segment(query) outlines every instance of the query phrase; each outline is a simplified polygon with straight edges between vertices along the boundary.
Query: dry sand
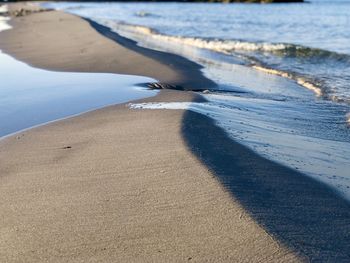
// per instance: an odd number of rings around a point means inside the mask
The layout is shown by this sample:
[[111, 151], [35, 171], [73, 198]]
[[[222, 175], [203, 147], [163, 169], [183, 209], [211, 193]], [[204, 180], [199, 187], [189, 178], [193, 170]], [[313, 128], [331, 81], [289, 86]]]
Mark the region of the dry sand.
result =
[[[234, 185], [227, 184], [222, 176], [228, 167], [239, 178], [245, 175], [251, 179], [251, 185], [259, 181], [258, 174], [252, 167], [258, 165], [257, 169], [274, 178], [268, 200], [278, 187], [283, 187], [284, 174], [299, 180], [293, 173], [259, 157], [241, 146], [225, 142], [226, 138], [210, 120], [197, 114], [179, 110], [131, 110], [124, 104], [102, 109], [23, 132], [0, 141], [0, 262], [180, 262], [184, 261], [209, 262], [292, 262], [312, 259], [312, 250], [321, 251], [318, 247], [320, 238], [311, 231], [304, 233], [302, 225], [300, 229], [288, 228], [289, 221], [285, 222], [284, 228], [293, 241], [287, 239], [257, 215], [272, 215], [275, 207], [262, 207], [261, 211], [249, 210], [255, 207], [240, 195], [235, 196], [234, 189], [239, 193], [243, 190], [251, 196], [258, 197], [263, 191], [238, 182]], [[139, 50], [129, 49], [97, 33], [88, 22], [77, 17], [59, 12], [45, 12], [17, 18], [12, 21], [15, 29], [0, 33], [0, 48], [20, 59], [35, 66], [59, 70], [127, 73], [151, 76], [165, 82], [191, 87], [196, 84], [191, 75], [200, 76], [199, 67], [177, 56], [178, 63], [171, 65], [146, 56]], [[202, 99], [193, 93], [165, 90], [155, 97], [142, 101], [191, 101]], [[329, 197], [324, 203], [326, 207], [329, 199], [334, 198], [341, 208], [348, 208], [346, 204], [329, 191], [308, 179], [305, 188], [315, 187], [317, 194], [327, 193]], [[348, 252], [323, 246], [324, 250], [331, 251], [327, 260], [339, 254], [343, 260]], [[230, 153], [238, 155], [218, 168], [215, 164], [230, 158]], [[348, 230], [348, 221], [342, 220], [335, 227], [342, 226], [344, 231]], [[209, 150], [221, 160], [205, 158]], [[198, 77], [198, 83], [212, 85], [207, 79]], [[287, 203], [290, 207], [299, 209], [303, 204]], [[299, 188], [297, 180], [292, 187]], [[308, 191], [302, 191], [302, 199]], [[340, 234], [340, 243], [345, 240]], [[263, 178], [269, 184], [270, 178]]]
[[[215, 85], [212, 81], [204, 77], [198, 69], [202, 68], [197, 64], [183, 59], [178, 56], [162, 52], [152, 51], [138, 46], [133, 42], [114, 34], [101, 25], [98, 29], [113, 39], [109, 39], [99, 34], [84, 20], [68, 14], [55, 12], [44, 12], [14, 19], [11, 23], [15, 29], [1, 33], [0, 44], [1, 50], [36, 67], [60, 71], [83, 72], [94, 72], [115, 73], [148, 76], [165, 83], [181, 86], [186, 89], [208, 89]], [[9, 10], [18, 9], [16, 4]], [[116, 44], [115, 40], [120, 42], [120, 46]], [[30, 5], [31, 10], [37, 8]]]

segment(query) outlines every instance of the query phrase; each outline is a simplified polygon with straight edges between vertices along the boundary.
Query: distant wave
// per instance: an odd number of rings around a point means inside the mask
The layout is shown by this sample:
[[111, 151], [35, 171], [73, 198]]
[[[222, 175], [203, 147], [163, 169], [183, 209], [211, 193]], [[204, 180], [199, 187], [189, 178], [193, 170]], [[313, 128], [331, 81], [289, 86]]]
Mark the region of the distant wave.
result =
[[120, 23], [116, 26], [121, 30], [126, 30], [135, 33], [140, 33], [146, 35], [152, 36], [153, 38], [165, 41], [169, 41], [192, 46], [202, 48], [208, 49], [220, 52], [228, 53], [233, 50], [252, 51], [278, 51], [288, 49], [289, 45], [284, 44], [262, 43], [258, 43], [250, 42], [235, 40], [224, 40], [209, 38], [207, 39], [203, 38], [187, 37], [166, 35], [148, 27], [137, 25], [132, 25], [124, 23]]
[[[160, 33], [153, 29], [143, 26], [120, 23], [117, 24], [118, 30], [127, 31], [138, 34], [141, 34], [149, 36], [154, 40], [164, 41], [174, 43], [178, 43], [182, 45], [190, 45], [199, 48], [208, 49], [217, 52], [228, 54], [232, 53], [233, 51], [266, 52], [283, 54], [285, 56], [309, 56], [330, 57], [340, 59], [344, 59], [343, 55], [328, 51], [289, 44], [277, 43], [258, 43], [236, 40], [205, 39], [201, 38], [186, 37], [165, 35]], [[268, 73], [294, 80], [300, 85], [314, 92], [318, 96], [325, 96], [324, 91], [315, 81], [306, 79], [305, 77], [299, 76], [293, 73], [283, 71], [263, 66], [255, 61], [251, 66], [256, 69]]]
[[167, 35], [160, 33], [156, 30], [143, 26], [120, 23], [121, 29], [149, 35], [154, 38], [166, 41], [177, 42], [183, 44], [225, 53], [229, 53], [233, 51], [246, 51], [253, 52], [251, 51], [268, 52], [283, 55], [283, 56], [306, 57], [331, 58], [340, 61], [345, 61], [350, 63], [350, 55], [338, 53], [326, 50], [298, 45], [283, 43], [254, 42], [250, 42], [241, 40], [227, 40], [212, 38], [206, 38], [188, 37]]
[[307, 72], [298, 73], [293, 70], [279, 69], [277, 65], [273, 65], [266, 64], [264, 60], [266, 55], [271, 55], [282, 58], [300, 59], [309, 64], [327, 63], [331, 64], [335, 63], [339, 63], [350, 66], [350, 55], [337, 53], [330, 51], [298, 45], [281, 43], [252, 42], [237, 40], [228, 40], [208, 38], [189, 37], [166, 35], [146, 26], [136, 25], [132, 25], [122, 22], [113, 21], [110, 25], [110, 21], [105, 21], [108, 26], [120, 33], [130, 34], [133, 36], [142, 36], [143, 39], [148, 39], [154, 43], [163, 42], [169, 43], [177, 45], [191, 46], [196, 48], [205, 49], [228, 55], [238, 55], [243, 56], [248, 63], [247, 65], [257, 70], [261, 71], [293, 80], [301, 86], [312, 91], [319, 97], [337, 102], [350, 104], [350, 98], [342, 92], [333, 89], [333, 86], [314, 75]]

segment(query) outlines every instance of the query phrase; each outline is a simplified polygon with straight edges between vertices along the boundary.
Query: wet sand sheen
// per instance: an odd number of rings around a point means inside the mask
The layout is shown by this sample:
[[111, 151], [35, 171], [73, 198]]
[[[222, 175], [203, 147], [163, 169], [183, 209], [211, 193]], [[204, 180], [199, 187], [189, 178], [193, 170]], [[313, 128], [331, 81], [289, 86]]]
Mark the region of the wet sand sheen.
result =
[[48, 122], [74, 115], [84, 112], [114, 104], [125, 102], [155, 95], [156, 91], [147, 90], [137, 86], [141, 83], [155, 82], [155, 80], [144, 77], [112, 74], [90, 73], [78, 73], [56, 72], [33, 68], [10, 57], [0, 52], [0, 77], [1, 81], [0, 94], [0, 103], [1, 107], [0, 116], [0, 137]]
[[[110, 107], [24, 132], [19, 138], [10, 137], [0, 142], [0, 174], [3, 179], [0, 185], [0, 208], [2, 219], [0, 245], [0, 259], [11, 262], [22, 261], [30, 262], [47, 261], [150, 261], [240, 261], [244, 262], [279, 261], [292, 262], [315, 258], [329, 258], [348, 259], [348, 246], [349, 208], [346, 203], [324, 187], [309, 179], [307, 185], [298, 183], [297, 177], [290, 171], [278, 165], [272, 164], [239, 145], [227, 140], [208, 118], [184, 111], [143, 111], [131, 110], [125, 105]], [[14, 30], [1, 33], [0, 47], [19, 58], [37, 66], [54, 68], [62, 70], [112, 72], [127, 71], [140, 63], [149, 71], [158, 73], [161, 68], [163, 79], [187, 85], [192, 70], [177, 71], [176, 64], [169, 67], [138, 53], [134, 53], [99, 35], [84, 20], [57, 11], [32, 15], [14, 20]], [[300, 217], [309, 207], [292, 198], [290, 202], [277, 203], [277, 199], [285, 194], [298, 194], [299, 190], [303, 192], [303, 200], [317, 201], [314, 195], [325, 196], [334, 202], [325, 202], [322, 207], [328, 215], [337, 215], [338, 220], [329, 224], [327, 228], [315, 218], [314, 225], [318, 226], [318, 235], [311, 231], [303, 232], [293, 222], [293, 213], [287, 214], [289, 220], [284, 223], [285, 228], [275, 231], [273, 226], [281, 226], [281, 220], [273, 221], [274, 213], [269, 213], [276, 203], [280, 207], [293, 208]], [[254, 186], [249, 192], [251, 182], [260, 183], [257, 179], [271, 174], [265, 170], [271, 167], [275, 168], [273, 178], [279, 178], [280, 171], [292, 178], [294, 193], [279, 191], [281, 179], [260, 189]], [[162, 91], [158, 96], [137, 102], [176, 101], [197, 101], [203, 99], [189, 92]], [[332, 247], [320, 243], [331, 236], [338, 236], [340, 246]], [[119, 65], [120, 58], [133, 56], [128, 65]], [[238, 180], [229, 185], [222, 179], [232, 177]], [[180, 66], [186, 65], [186, 60], [175, 56]], [[301, 243], [299, 237], [309, 237], [306, 243]], [[316, 212], [321, 208], [320, 203], [314, 202]], [[309, 187], [316, 187], [317, 191], [309, 193]], [[240, 182], [239, 178], [249, 178], [248, 182]], [[86, 52], [79, 52], [82, 46], [87, 48]], [[326, 204], [338, 204], [330, 208]], [[192, 66], [194, 72], [200, 68]], [[20, 46], [25, 40], [26, 47]]]

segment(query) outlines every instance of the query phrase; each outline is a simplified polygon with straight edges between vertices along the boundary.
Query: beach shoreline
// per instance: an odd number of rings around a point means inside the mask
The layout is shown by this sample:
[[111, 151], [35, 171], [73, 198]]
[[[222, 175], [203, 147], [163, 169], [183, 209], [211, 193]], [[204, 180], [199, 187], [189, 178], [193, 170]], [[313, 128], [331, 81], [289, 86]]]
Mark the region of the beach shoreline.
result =
[[[184, 261], [249, 262], [270, 261], [297, 262], [315, 258], [347, 260], [348, 236], [347, 237], [349, 205], [326, 187], [300, 174], [258, 156], [251, 151], [233, 142], [207, 117], [184, 110], [130, 110], [127, 104], [119, 104], [55, 122], [7, 137], [0, 141], [0, 174], [3, 179], [0, 189], [2, 219], [0, 246], [0, 259], [9, 262], [111, 261]], [[181, 57], [154, 51], [141, 50], [135, 46], [128, 48], [99, 34], [82, 18], [56, 11], [36, 13], [11, 20], [12, 29], [0, 33], [0, 49], [20, 60], [36, 67], [62, 71], [103, 72], [149, 76], [161, 82], [196, 90], [216, 84], [201, 75], [200, 66]], [[157, 96], [141, 100], [136, 102], [184, 102], [203, 101], [202, 97], [194, 93], [162, 89]], [[320, 222], [326, 214], [330, 220], [336, 213], [338, 218], [330, 225]], [[336, 239], [338, 243], [321, 247], [323, 239], [334, 243]]]

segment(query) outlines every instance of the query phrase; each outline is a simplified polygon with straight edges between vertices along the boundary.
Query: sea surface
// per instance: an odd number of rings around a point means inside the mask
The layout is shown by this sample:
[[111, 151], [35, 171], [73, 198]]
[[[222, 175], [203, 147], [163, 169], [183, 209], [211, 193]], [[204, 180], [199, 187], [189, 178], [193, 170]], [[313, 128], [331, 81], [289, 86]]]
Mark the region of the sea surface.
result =
[[203, 73], [218, 84], [218, 89], [202, 93], [209, 102], [203, 103], [180, 103], [182, 102], [142, 104], [130, 105], [136, 109], [189, 109], [211, 117], [235, 140], [247, 146], [265, 157], [288, 166], [329, 185], [344, 197], [350, 199], [350, 44], [350, 1], [327, 1], [315, 0], [308, 3], [288, 4], [219, 4], [197, 3], [50, 3], [45, 5], [88, 18], [107, 26], [119, 34], [137, 41], [139, 45], [182, 55], [204, 66]]
[[[267, 70], [276, 70], [270, 73], [287, 75], [313, 89], [326, 98], [343, 102], [350, 102], [350, 0], [314, 0], [309, 3], [263, 5], [259, 4], [231, 4], [179, 3], [89, 3], [85, 4], [77, 3], [62, 3], [50, 5], [80, 15], [88, 17], [108, 25], [121, 31], [134, 31], [159, 41], [163, 40], [179, 45], [187, 45], [206, 49], [234, 57], [243, 64]], [[139, 27], [127, 27], [127, 25], [139, 25]]]

